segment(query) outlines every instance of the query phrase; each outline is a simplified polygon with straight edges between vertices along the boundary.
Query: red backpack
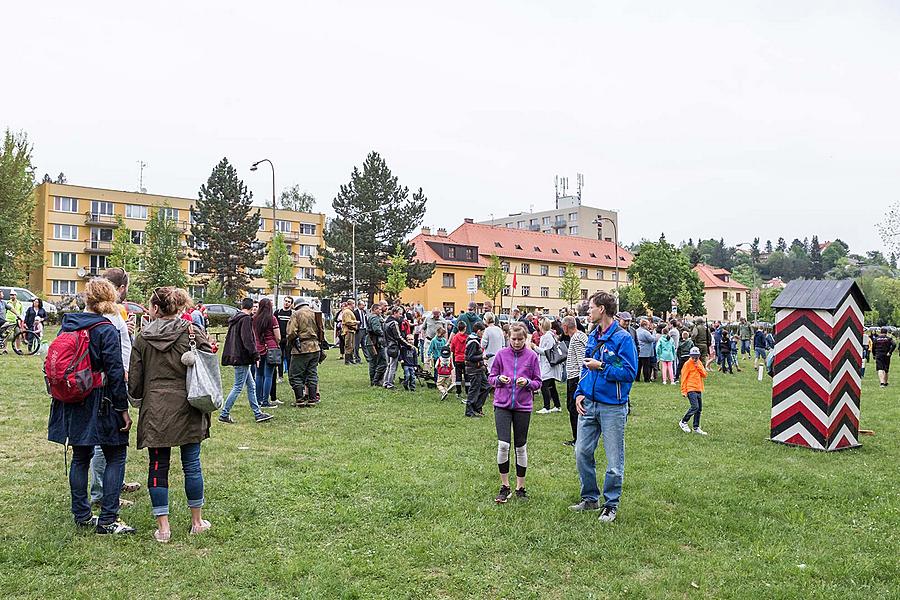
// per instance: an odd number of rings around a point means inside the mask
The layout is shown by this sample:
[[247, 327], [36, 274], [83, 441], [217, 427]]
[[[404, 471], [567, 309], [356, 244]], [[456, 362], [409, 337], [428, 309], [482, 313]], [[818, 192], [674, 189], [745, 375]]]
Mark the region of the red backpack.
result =
[[84, 401], [94, 389], [102, 386], [102, 372], [93, 372], [89, 354], [90, 330], [100, 325], [113, 324], [100, 322], [80, 330], [60, 333], [49, 346], [44, 365], [45, 379], [48, 391], [52, 398], [64, 403], [79, 403]]

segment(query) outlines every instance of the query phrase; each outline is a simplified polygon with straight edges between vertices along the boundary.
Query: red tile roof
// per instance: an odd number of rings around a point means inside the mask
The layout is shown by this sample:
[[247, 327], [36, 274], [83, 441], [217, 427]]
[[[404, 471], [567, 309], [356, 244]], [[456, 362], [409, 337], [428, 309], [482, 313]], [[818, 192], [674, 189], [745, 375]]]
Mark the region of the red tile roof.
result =
[[[705, 288], [726, 288], [740, 290], [749, 290], [748, 287], [731, 278], [731, 272], [725, 269], [713, 267], [705, 264], [699, 263], [693, 269], [698, 275]], [[728, 282], [721, 279], [718, 275], [728, 276]]]
[[[477, 245], [479, 254], [485, 257], [495, 254], [502, 258], [518, 259], [608, 267], [615, 267], [615, 243], [574, 236], [556, 235], [517, 229], [465, 222], [447, 236], [452, 240], [460, 244]], [[632, 254], [619, 246], [619, 268], [626, 269], [630, 266], [633, 258]]]

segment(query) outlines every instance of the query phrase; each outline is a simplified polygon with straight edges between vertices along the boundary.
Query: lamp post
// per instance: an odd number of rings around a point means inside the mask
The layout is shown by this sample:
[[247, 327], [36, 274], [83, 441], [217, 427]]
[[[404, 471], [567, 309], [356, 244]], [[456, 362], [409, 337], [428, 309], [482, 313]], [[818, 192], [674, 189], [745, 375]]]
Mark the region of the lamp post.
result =
[[[272, 173], [272, 209], [273, 213], [272, 226], [272, 242], [274, 245], [274, 240], [276, 233], [276, 211], [275, 188], [275, 174], [273, 162], [266, 158], [253, 163], [250, 169], [252, 171], [258, 171], [258, 164], [265, 162], [270, 165]], [[276, 282], [275, 280], [274, 298], [273, 303], [277, 306], [280, 283], [280, 265], [277, 265], [275, 270]]]
[[616, 223], [611, 218], [599, 216], [593, 221], [593, 224], [597, 225], [598, 233], [598, 239], [602, 242], [602, 225], [603, 221], [608, 221], [613, 227], [614, 233], [615, 255], [616, 288], [616, 311], [619, 312], [619, 291], [620, 283], [619, 260], [619, 249]]
[[356, 221], [359, 217], [379, 213], [383, 210], [381, 209], [376, 209], [374, 210], [356, 213], [351, 221], [351, 245], [352, 281], [352, 290], [353, 300], [357, 302], [357, 284], [356, 275], [355, 256], [356, 252], [355, 245], [355, 231]]

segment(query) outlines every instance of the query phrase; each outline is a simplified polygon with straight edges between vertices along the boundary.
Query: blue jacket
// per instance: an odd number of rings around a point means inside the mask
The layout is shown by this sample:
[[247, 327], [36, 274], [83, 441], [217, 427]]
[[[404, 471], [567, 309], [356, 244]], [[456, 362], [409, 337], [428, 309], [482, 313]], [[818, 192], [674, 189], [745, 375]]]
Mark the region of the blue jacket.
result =
[[620, 405], [628, 402], [630, 389], [637, 373], [637, 354], [632, 336], [615, 322], [603, 334], [598, 326], [589, 336], [585, 357], [600, 360], [607, 366], [602, 370], [592, 370], [582, 366], [579, 384], [574, 397], [581, 395], [588, 399], [605, 404]]
[[766, 340], [765, 331], [757, 330], [754, 334], [753, 342], [754, 348], [765, 349], [767, 345]]
[[48, 441], [76, 446], [115, 445], [128, 445], [129, 433], [118, 431], [125, 424], [119, 411], [126, 410], [128, 406], [120, 344], [119, 332], [106, 317], [88, 312], [64, 314], [60, 332], [76, 331], [97, 323], [106, 322], [110, 325], [99, 325], [90, 332], [89, 352], [92, 370], [103, 372], [106, 378], [105, 386], [94, 390], [84, 402], [77, 404], [63, 403], [52, 399], [48, 427]]

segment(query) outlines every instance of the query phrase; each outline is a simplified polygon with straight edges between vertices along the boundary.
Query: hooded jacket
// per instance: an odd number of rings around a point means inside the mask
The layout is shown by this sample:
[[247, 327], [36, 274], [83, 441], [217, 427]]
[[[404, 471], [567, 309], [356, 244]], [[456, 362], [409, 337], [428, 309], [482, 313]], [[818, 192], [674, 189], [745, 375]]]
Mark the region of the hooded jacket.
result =
[[252, 327], [252, 317], [248, 314], [241, 311], [230, 317], [228, 324], [228, 330], [223, 351], [222, 364], [236, 366], [253, 364], [259, 360], [255, 334]]
[[464, 322], [466, 325], [466, 335], [473, 333], [474, 324], [478, 322], [482, 322], [482, 317], [473, 311], [467, 311], [459, 316], [457, 320], [457, 330], [460, 322]]
[[637, 359], [635, 346], [630, 334], [623, 329], [614, 321], [605, 332], [601, 332], [601, 327], [596, 327], [589, 336], [585, 357], [599, 360], [606, 365], [603, 370], [591, 369], [583, 366], [578, 387], [575, 392], [575, 397], [582, 396], [589, 400], [605, 404], [620, 405], [628, 402], [630, 390], [637, 371]]
[[125, 424], [120, 412], [127, 410], [128, 405], [120, 345], [120, 336], [114, 325], [104, 316], [89, 312], [64, 314], [60, 332], [78, 331], [93, 325], [98, 325], [90, 331], [89, 352], [92, 371], [105, 373], [105, 386], [93, 390], [83, 403], [73, 404], [52, 400], [48, 425], [48, 441], [76, 446], [115, 445], [128, 445], [129, 433], [119, 431]]
[[[194, 408], [187, 402], [186, 378], [187, 368], [181, 361], [181, 355], [190, 349], [189, 328], [191, 323], [182, 319], [156, 319], [142, 329], [133, 346], [130, 364], [128, 385], [130, 396], [142, 399], [137, 426], [137, 448], [173, 447], [201, 441], [209, 437], [210, 420], [209, 415]], [[207, 336], [201, 328], [193, 326], [196, 344], [199, 350], [210, 352], [211, 348]]]
[[[490, 385], [495, 388], [493, 406], [518, 411], [531, 412], [533, 405], [533, 394], [541, 388], [542, 383], [537, 354], [526, 346], [517, 351], [510, 346], [500, 350], [495, 357], [490, 372], [488, 380]], [[521, 377], [525, 377], [528, 381], [527, 386], [521, 387], [516, 384], [516, 380]], [[506, 375], [511, 380], [505, 384], [499, 380], [499, 375]]]

